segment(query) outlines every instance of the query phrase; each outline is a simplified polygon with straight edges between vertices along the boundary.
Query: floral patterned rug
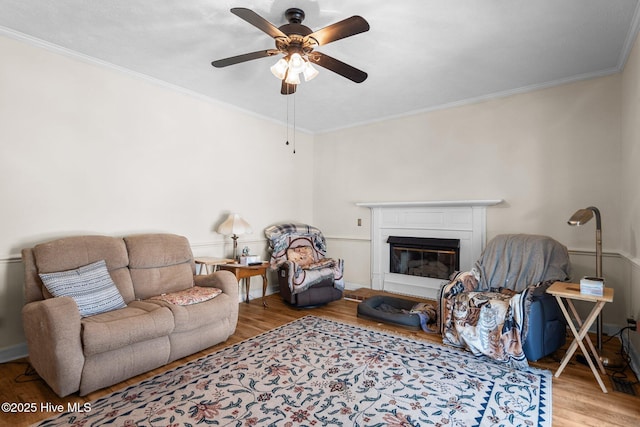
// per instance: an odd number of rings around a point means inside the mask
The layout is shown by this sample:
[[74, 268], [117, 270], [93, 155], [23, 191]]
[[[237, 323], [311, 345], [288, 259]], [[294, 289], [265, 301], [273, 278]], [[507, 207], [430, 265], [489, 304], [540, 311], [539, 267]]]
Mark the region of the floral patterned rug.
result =
[[312, 316], [308, 316], [224, 349], [92, 402], [89, 412], [65, 413], [42, 422], [40, 426], [97, 426], [106, 424], [116, 426], [180, 426], [213, 425], [236, 426], [486, 426], [551, 426], [551, 372], [531, 369], [515, 370], [458, 350]]

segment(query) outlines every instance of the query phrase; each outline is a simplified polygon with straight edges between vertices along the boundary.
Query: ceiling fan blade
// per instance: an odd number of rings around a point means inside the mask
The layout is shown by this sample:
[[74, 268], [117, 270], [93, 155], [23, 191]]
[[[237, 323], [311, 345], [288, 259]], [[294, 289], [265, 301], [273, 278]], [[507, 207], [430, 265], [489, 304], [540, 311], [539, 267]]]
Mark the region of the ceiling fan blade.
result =
[[325, 45], [334, 41], [368, 31], [370, 27], [367, 21], [360, 16], [356, 15], [323, 28], [308, 35], [307, 38], [312, 38], [317, 41], [318, 45]]
[[216, 68], [220, 68], [244, 62], [274, 55], [278, 53], [278, 51], [272, 50], [266, 50], [262, 51], [258, 51], [222, 59], [214, 61], [210, 64]]
[[252, 10], [245, 8], [232, 8], [231, 12], [269, 35], [273, 38], [287, 38], [287, 35], [285, 34], [275, 26]]
[[312, 62], [322, 67], [332, 71], [340, 75], [357, 83], [360, 83], [367, 79], [368, 75], [367, 73], [345, 63], [327, 55], [319, 52], [313, 52], [313, 55], [309, 57]]
[[285, 80], [282, 80], [281, 90], [281, 94], [284, 95], [288, 95], [292, 94], [296, 92], [297, 85], [293, 84], [286, 83]]

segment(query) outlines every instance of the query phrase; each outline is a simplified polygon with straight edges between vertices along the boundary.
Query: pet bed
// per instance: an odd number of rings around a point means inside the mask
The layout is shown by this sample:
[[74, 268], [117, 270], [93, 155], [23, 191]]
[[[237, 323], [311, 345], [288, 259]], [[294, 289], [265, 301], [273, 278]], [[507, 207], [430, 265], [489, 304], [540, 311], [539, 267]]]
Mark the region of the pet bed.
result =
[[418, 330], [422, 329], [426, 332], [434, 332], [427, 325], [431, 323], [435, 323], [435, 310], [431, 305], [427, 304], [395, 297], [382, 295], [378, 295], [366, 299], [358, 304], [357, 311], [357, 316], [371, 320], [398, 325], [409, 329]]

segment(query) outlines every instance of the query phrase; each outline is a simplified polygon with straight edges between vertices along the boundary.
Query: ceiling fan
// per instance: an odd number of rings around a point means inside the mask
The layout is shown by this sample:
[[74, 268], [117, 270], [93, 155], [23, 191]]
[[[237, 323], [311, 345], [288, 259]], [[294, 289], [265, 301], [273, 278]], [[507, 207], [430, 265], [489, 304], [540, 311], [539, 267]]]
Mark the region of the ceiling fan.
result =
[[300, 73], [308, 81], [317, 76], [318, 72], [312, 64], [323, 67], [357, 83], [363, 82], [367, 77], [367, 73], [327, 55], [313, 50], [317, 47], [364, 32], [368, 31], [370, 27], [367, 21], [359, 16], [353, 16], [313, 32], [309, 27], [301, 24], [305, 17], [304, 11], [298, 8], [291, 8], [286, 10], [285, 15], [289, 23], [278, 28], [252, 10], [245, 8], [232, 8], [231, 12], [271, 36], [275, 41], [275, 49], [258, 51], [218, 60], [211, 62], [214, 67], [220, 68], [252, 60], [279, 54], [285, 55], [271, 68], [272, 73], [282, 81], [281, 90], [282, 95], [293, 94], [300, 81]]

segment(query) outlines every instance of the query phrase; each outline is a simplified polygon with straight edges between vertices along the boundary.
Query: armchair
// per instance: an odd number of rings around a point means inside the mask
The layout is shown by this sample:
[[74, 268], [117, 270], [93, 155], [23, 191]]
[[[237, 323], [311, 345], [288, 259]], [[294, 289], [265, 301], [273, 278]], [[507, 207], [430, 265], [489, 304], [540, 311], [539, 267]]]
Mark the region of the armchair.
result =
[[535, 361], [554, 352], [564, 344], [566, 339], [566, 322], [555, 299], [546, 293], [546, 289], [555, 281], [566, 281], [570, 279], [571, 267], [566, 247], [550, 237], [524, 234], [507, 234], [497, 236], [489, 242], [471, 271], [458, 273], [439, 290], [438, 322], [444, 343], [468, 349], [476, 355], [485, 355], [495, 360], [519, 367], [527, 366], [527, 360]]
[[269, 227], [265, 231], [271, 253], [271, 268], [277, 271], [280, 294], [286, 302], [296, 307], [311, 307], [325, 304], [342, 298], [344, 288], [343, 271], [343, 260], [326, 257], [326, 244], [325, 239], [320, 230], [312, 226], [304, 224], [282, 224]]

